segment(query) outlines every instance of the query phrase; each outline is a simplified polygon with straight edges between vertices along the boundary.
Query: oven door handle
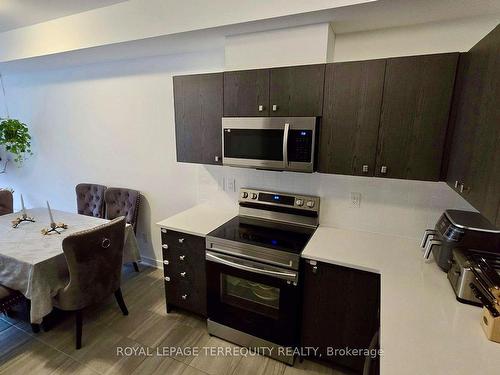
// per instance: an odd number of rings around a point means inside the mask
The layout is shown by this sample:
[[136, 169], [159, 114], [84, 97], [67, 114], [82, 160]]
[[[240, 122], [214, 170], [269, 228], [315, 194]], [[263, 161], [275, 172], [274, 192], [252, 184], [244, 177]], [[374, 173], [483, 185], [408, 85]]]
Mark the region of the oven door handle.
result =
[[284, 126], [283, 145], [283, 157], [284, 167], [288, 167], [288, 141], [290, 124], [289, 123], [285, 123]]
[[297, 274], [290, 272], [284, 272], [269, 270], [261, 268], [257, 268], [225, 259], [225, 257], [220, 257], [206, 251], [206, 256], [207, 260], [212, 261], [233, 267], [238, 269], [247, 271], [255, 273], [267, 275], [290, 281], [297, 282]]

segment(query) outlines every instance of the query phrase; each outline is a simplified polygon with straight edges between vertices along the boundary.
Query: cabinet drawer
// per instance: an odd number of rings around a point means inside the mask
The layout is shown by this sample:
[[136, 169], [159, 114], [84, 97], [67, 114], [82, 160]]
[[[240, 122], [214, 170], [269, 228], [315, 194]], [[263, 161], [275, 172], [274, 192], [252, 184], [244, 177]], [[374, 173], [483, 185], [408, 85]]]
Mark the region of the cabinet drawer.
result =
[[172, 231], [167, 229], [166, 233], [162, 230], [161, 234], [162, 238], [162, 245], [168, 245], [168, 248], [187, 249], [199, 249], [200, 247], [205, 248], [205, 241], [203, 237], [196, 236], [180, 232]]
[[205, 289], [199, 289], [194, 285], [183, 280], [175, 279], [171, 279], [170, 282], [165, 281], [166, 298], [167, 304], [176, 306], [189, 311], [206, 316], [206, 293]]

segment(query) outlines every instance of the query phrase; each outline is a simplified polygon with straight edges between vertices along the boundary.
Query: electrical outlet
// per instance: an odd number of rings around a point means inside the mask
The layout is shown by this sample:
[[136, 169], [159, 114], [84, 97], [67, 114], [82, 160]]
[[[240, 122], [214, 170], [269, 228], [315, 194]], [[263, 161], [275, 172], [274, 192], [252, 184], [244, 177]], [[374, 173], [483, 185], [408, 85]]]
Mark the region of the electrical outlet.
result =
[[355, 192], [351, 192], [351, 207], [355, 208], [359, 208], [361, 203], [361, 193]]
[[234, 178], [226, 178], [226, 191], [229, 192], [235, 192], [236, 190], [236, 183]]

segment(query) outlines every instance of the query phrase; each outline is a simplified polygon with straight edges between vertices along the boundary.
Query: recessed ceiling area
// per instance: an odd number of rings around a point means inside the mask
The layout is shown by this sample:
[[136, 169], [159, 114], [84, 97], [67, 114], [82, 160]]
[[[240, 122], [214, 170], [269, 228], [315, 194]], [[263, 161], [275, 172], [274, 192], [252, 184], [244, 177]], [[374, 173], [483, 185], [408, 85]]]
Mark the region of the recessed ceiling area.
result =
[[18, 28], [27, 26], [83, 12], [94, 9], [99, 8], [126, 1], [127, 0], [0, 0], [0, 32], [3, 32]]

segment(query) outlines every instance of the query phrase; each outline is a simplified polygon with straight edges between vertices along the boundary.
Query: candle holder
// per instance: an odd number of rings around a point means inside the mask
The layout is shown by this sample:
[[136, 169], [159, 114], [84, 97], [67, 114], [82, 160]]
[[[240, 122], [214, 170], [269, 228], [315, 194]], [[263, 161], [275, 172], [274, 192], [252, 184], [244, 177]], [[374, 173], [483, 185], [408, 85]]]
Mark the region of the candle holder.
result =
[[54, 233], [61, 234], [62, 232], [58, 230], [61, 229], [63, 230], [68, 228], [68, 225], [63, 223], [57, 223], [52, 222], [50, 225], [50, 229], [42, 229], [41, 232], [44, 235], [49, 235], [50, 233]]
[[34, 218], [26, 216], [28, 215], [24, 213], [23, 213], [21, 217], [16, 219], [12, 221], [12, 226], [13, 228], [17, 228], [22, 222], [35, 222]]

